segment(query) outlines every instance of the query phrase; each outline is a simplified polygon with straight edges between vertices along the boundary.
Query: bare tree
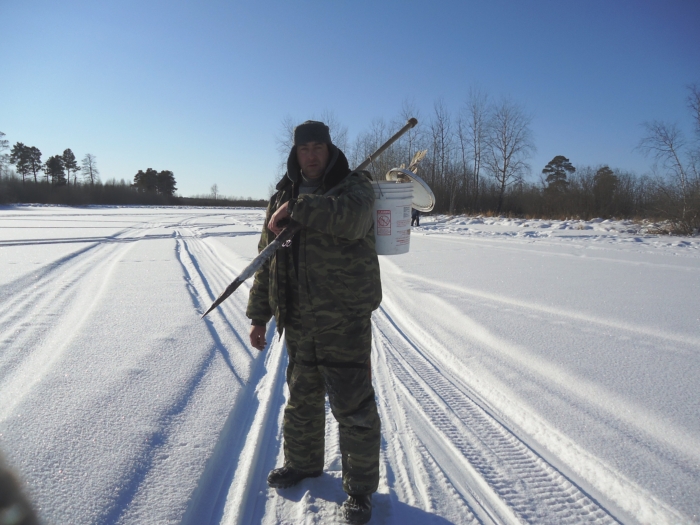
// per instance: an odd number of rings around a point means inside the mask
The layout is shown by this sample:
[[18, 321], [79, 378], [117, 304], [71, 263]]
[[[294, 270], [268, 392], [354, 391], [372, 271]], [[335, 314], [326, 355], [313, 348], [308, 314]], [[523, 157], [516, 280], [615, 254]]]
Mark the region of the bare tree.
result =
[[216, 183], [212, 185], [210, 190], [214, 200], [217, 200], [218, 194], [219, 196], [218, 186]]
[[[303, 121], [298, 121], [290, 115], [286, 115], [283, 119], [280, 125], [279, 131], [275, 138], [279, 157], [278, 172], [279, 177], [286, 172], [288, 158], [291, 150], [294, 144], [294, 128]], [[324, 110], [320, 117], [311, 116], [311, 120], [318, 119], [326, 124], [329, 128], [332, 141], [338, 148], [347, 153], [348, 141], [348, 131], [347, 127], [341, 124], [339, 120], [333, 112], [329, 110]]]
[[526, 161], [535, 150], [530, 128], [531, 118], [524, 110], [522, 106], [507, 98], [503, 99], [492, 107], [488, 127], [487, 140], [484, 164], [496, 181], [498, 188], [498, 196], [497, 213], [501, 213], [506, 188], [513, 184], [522, 184], [523, 177], [529, 170], [529, 166]]
[[643, 125], [646, 131], [646, 135], [641, 140], [638, 147], [645, 154], [654, 158], [662, 163], [662, 167], [668, 171], [678, 181], [685, 194], [688, 184], [688, 174], [681, 158], [682, 152], [686, 145], [685, 140], [682, 133], [676, 124], [670, 124], [658, 121], [644, 123]]
[[451, 118], [442, 100], [438, 100], [434, 105], [434, 114], [430, 126], [432, 141], [433, 159], [435, 167], [434, 173], [437, 180], [444, 179], [451, 157], [453, 147], [452, 126]]
[[691, 110], [691, 114], [694, 122], [695, 132], [700, 140], [700, 86], [697, 84], [693, 84], [687, 87], [690, 92], [687, 100], [689, 109]]
[[3, 152], [9, 149], [9, 141], [4, 138], [6, 134], [0, 131], [0, 178], [4, 175], [10, 162], [9, 154]]
[[294, 129], [296, 125], [295, 120], [290, 115], [286, 115], [282, 120], [279, 130], [275, 138], [279, 158], [278, 171], [278, 177], [285, 173], [289, 154], [293, 146], [294, 138]]
[[344, 152], [347, 150], [349, 142], [348, 141], [348, 127], [342, 124], [333, 111], [329, 110], [324, 110], [321, 115], [319, 120], [327, 125], [329, 128], [333, 144], [335, 145]]
[[99, 171], [96, 164], [96, 158], [94, 155], [87, 153], [81, 161], [82, 167], [81, 169], [83, 178], [86, 182], [90, 181], [89, 182], [94, 185], [99, 179]]
[[472, 162], [472, 170], [474, 181], [474, 208], [479, 210], [480, 173], [481, 175], [482, 158], [487, 139], [489, 110], [487, 94], [480, 90], [472, 87], [469, 91], [469, 94], [464, 111], [466, 114], [466, 137], [469, 141], [470, 151]]
[[[350, 164], [352, 167], [356, 166], [366, 159], [382, 144], [390, 137], [390, 127], [383, 118], [374, 118], [371, 123], [369, 130], [358, 135], [355, 140], [349, 159]], [[375, 179], [382, 179], [388, 170], [399, 165], [397, 153], [398, 149], [392, 146], [379, 157], [371, 163], [367, 170], [374, 174]]]
[[457, 116], [456, 125], [456, 131], [459, 171], [462, 181], [461, 185], [465, 196], [465, 203], [469, 201], [469, 196], [472, 184], [471, 177], [473, 172], [469, 169], [470, 159], [470, 151], [468, 133], [468, 125], [464, 113], [460, 111]]
[[658, 184], [658, 189], [665, 197], [662, 210], [675, 225], [675, 229], [682, 233], [690, 234], [700, 226], [700, 181], [697, 177], [696, 161], [694, 152], [686, 150], [687, 144], [681, 131], [676, 124], [671, 124], [658, 121], [643, 124], [646, 134], [639, 143], [638, 148], [642, 153], [655, 159], [673, 183], [671, 187], [666, 187], [662, 184]]
[[687, 101], [694, 122], [695, 134], [695, 144], [691, 151], [691, 157], [690, 168], [697, 185], [700, 185], [700, 86], [697, 84], [693, 84], [688, 87], [690, 92]]
[[[409, 164], [419, 150], [425, 149], [424, 144], [424, 131], [425, 127], [419, 125], [408, 130], [396, 144], [398, 149], [402, 150], [400, 154], [403, 158], [401, 163]], [[392, 124], [392, 129], [399, 129], [404, 126], [410, 118], [416, 118], [420, 124], [422, 117], [414, 101], [404, 100], [399, 118]]]

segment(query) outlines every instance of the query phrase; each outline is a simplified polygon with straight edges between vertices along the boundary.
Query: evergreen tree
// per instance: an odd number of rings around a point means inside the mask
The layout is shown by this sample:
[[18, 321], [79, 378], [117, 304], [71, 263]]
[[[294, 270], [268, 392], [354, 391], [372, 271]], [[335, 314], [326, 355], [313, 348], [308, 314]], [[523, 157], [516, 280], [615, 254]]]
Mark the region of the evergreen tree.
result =
[[553, 158], [545, 167], [542, 172], [546, 177], [547, 186], [545, 190], [549, 193], [561, 193], [567, 190], [569, 183], [567, 179], [567, 172], [569, 175], [575, 173], [575, 168], [567, 158], [561, 155], [558, 155]]
[[145, 172], [140, 169], [134, 177], [134, 181], [133, 185], [139, 192], [156, 192], [158, 187], [158, 172], [152, 168], [148, 168]]
[[[67, 175], [67, 181], [70, 186], [70, 178], [71, 172], [77, 175], [78, 167], [76, 158], [74, 154], [71, 149], [66, 149], [63, 153], [62, 158], [65, 171]], [[74, 174], [74, 185], [76, 182]]]
[[159, 172], [149, 167], [145, 172], [141, 170], [135, 175], [133, 185], [139, 192], [153, 192], [167, 196], [173, 196], [176, 189], [176, 181], [172, 171], [166, 170]]
[[38, 182], [37, 177], [38, 172], [42, 171], [43, 167], [41, 159], [41, 152], [38, 148], [34, 147], [29, 147], [27, 153], [27, 162], [30, 170], [33, 174], [35, 182]]
[[9, 159], [11, 163], [15, 165], [17, 173], [21, 175], [23, 183], [24, 183], [26, 176], [30, 173], [29, 154], [29, 148], [22, 143], [18, 142], [12, 148]]
[[164, 170], [159, 173], [157, 178], [158, 192], [160, 194], [168, 196], [173, 196], [176, 189], [176, 181], [173, 172], [168, 170]]
[[57, 155], [47, 158], [44, 169], [48, 178], [50, 178], [53, 185], [56, 186], [61, 186], [66, 184], [65, 170], [62, 155]]
[[611, 169], [607, 166], [603, 166], [595, 173], [593, 180], [594, 184], [593, 189], [597, 212], [605, 215], [609, 214], [615, 193], [618, 187], [619, 179]]

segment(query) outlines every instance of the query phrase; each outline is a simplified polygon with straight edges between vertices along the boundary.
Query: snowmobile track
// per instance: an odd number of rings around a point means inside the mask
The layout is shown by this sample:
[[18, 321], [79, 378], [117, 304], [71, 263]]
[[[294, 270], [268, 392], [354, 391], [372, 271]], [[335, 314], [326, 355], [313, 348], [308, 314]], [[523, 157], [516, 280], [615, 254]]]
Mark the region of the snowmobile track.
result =
[[[379, 365], [378, 373], [390, 373], [392, 385], [400, 391], [409, 420], [414, 421], [413, 429], [448, 477], [455, 482], [455, 487], [470, 503], [482, 521], [551, 524], [585, 523], [606, 524], [619, 523], [607, 511], [484, 410], [470, 395], [467, 388], [438, 368], [427, 355], [396, 327], [385, 309], [381, 308], [374, 317], [375, 332], [374, 337]], [[468, 478], [470, 471], [481, 479]]]

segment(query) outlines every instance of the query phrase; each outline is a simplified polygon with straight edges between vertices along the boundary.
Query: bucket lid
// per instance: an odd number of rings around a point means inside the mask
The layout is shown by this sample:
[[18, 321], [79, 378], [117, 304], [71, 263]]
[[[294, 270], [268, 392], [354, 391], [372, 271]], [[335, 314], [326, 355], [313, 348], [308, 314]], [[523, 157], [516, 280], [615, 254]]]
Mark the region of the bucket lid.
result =
[[392, 168], [386, 175], [387, 181], [397, 181], [401, 178], [403, 179], [407, 178], [414, 183], [413, 200], [412, 207], [422, 212], [430, 212], [434, 208], [435, 202], [435, 197], [432, 191], [425, 181], [416, 174], [404, 168]]

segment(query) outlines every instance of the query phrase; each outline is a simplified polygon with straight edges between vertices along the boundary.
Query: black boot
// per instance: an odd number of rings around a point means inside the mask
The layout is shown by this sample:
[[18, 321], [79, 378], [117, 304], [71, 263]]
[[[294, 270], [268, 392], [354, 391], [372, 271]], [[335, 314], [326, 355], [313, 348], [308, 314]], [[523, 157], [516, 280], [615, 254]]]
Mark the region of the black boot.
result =
[[287, 488], [297, 484], [302, 480], [309, 477], [317, 477], [321, 475], [323, 471], [306, 472], [300, 471], [291, 467], [282, 467], [272, 470], [269, 474], [267, 480], [269, 486], [273, 488]]
[[371, 494], [364, 495], [349, 495], [347, 500], [343, 503], [343, 513], [345, 518], [349, 523], [358, 525], [367, 523], [370, 520], [372, 511]]

